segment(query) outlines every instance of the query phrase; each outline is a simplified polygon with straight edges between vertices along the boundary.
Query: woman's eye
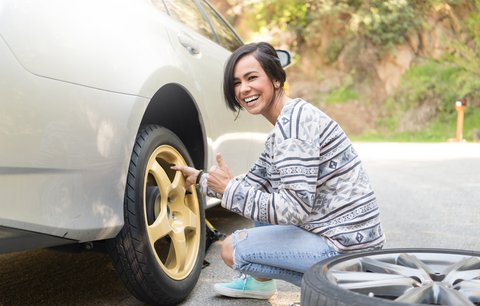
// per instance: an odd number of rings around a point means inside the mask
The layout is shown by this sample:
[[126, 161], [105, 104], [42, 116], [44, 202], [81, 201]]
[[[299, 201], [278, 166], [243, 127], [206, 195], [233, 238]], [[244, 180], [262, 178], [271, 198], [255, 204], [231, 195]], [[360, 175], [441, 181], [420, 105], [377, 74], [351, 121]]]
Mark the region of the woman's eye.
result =
[[251, 76], [247, 79], [249, 80], [253, 80], [257, 78], [257, 76]]

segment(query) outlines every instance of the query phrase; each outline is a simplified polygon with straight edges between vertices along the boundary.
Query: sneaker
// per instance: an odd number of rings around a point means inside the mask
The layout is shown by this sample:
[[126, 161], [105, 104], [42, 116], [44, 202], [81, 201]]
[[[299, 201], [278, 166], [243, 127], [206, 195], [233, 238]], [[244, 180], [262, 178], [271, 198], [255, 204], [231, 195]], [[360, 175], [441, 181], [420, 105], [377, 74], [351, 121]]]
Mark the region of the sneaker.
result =
[[243, 298], [268, 299], [273, 296], [276, 292], [276, 286], [274, 280], [264, 281], [264, 282], [256, 280], [251, 276], [243, 274], [239, 276], [241, 277], [234, 278], [232, 282], [228, 283], [219, 283], [214, 285], [214, 290], [219, 294], [230, 297]]

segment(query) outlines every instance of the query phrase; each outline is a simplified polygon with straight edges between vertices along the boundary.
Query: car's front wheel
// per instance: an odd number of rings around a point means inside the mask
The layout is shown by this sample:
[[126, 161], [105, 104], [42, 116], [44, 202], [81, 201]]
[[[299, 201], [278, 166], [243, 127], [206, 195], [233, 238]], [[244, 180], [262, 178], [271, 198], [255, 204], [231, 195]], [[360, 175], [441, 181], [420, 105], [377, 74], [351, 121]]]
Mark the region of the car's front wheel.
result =
[[111, 254], [115, 268], [128, 289], [140, 300], [152, 305], [174, 305], [186, 298], [196, 284], [202, 267], [205, 246], [205, 226], [203, 198], [198, 196], [195, 186], [186, 187], [182, 173], [169, 169], [173, 165], [193, 165], [188, 152], [179, 138], [169, 130], [155, 125], [150, 125], [141, 129], [137, 136], [130, 164], [125, 194], [124, 207], [125, 224], [118, 236], [112, 241]]
[[343, 255], [329, 258], [316, 264], [307, 271], [302, 279], [301, 300], [301, 306], [324, 305], [351, 306], [358, 305], [385, 306], [389, 305], [396, 306], [419, 304], [457, 306], [471, 306], [480, 305], [480, 252], [461, 250], [431, 249], [386, 249], [376, 251]]

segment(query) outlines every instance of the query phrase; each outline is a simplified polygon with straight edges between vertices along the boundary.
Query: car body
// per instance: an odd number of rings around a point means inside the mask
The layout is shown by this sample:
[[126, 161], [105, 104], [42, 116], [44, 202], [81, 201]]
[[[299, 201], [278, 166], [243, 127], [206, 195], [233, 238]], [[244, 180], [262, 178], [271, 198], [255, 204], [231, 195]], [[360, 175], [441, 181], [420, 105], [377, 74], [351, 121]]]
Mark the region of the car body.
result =
[[[212, 165], [217, 152], [221, 152], [235, 175], [246, 172], [261, 150], [269, 126], [264, 119], [241, 112], [238, 117], [225, 106], [222, 91], [223, 68], [226, 59], [242, 42], [225, 20], [204, 0], [175, 1], [171, 0], [0, 0], [0, 144], [0, 193], [2, 200], [0, 218], [0, 252], [9, 252], [64, 244], [108, 241], [117, 269], [131, 291], [140, 299], [151, 304], [174, 304], [186, 297], [198, 279], [203, 256], [205, 225], [203, 210], [206, 205], [194, 187], [185, 187], [180, 174], [168, 170], [171, 163], [182, 163], [205, 169]], [[166, 244], [167, 254], [158, 255], [162, 238]], [[134, 254], [149, 253], [139, 260]], [[154, 223], [163, 225], [154, 229]]]

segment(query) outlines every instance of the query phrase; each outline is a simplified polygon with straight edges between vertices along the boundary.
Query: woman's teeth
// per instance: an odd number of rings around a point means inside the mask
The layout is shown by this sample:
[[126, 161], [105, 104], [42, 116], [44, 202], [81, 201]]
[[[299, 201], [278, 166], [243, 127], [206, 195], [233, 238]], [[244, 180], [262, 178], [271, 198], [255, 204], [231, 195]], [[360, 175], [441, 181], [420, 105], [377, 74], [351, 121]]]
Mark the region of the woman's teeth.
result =
[[258, 95], [256, 96], [249, 97], [244, 99], [245, 102], [248, 103], [252, 102], [258, 99], [259, 97]]

